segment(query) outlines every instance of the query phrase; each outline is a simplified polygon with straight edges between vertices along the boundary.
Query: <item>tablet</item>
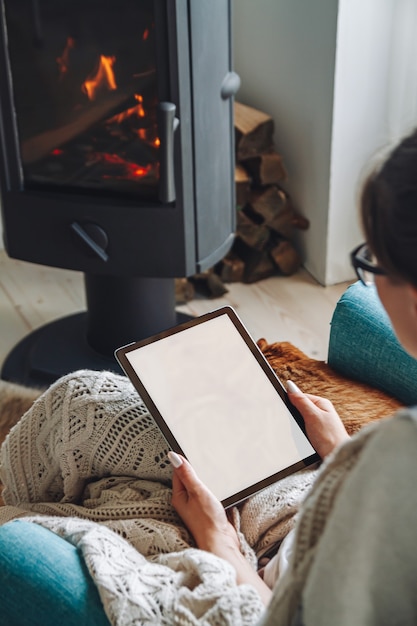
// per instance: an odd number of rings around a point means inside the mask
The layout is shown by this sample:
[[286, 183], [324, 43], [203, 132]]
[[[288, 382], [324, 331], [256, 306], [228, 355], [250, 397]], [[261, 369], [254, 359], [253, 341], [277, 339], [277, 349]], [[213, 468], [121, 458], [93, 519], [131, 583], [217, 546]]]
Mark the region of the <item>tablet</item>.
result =
[[115, 356], [148, 408], [171, 448], [188, 459], [202, 480], [226, 508], [238, 503], [287, 475], [316, 462], [320, 459], [306, 436], [302, 417], [289, 402], [285, 389], [232, 307], [226, 306], [146, 339], [117, 349]]

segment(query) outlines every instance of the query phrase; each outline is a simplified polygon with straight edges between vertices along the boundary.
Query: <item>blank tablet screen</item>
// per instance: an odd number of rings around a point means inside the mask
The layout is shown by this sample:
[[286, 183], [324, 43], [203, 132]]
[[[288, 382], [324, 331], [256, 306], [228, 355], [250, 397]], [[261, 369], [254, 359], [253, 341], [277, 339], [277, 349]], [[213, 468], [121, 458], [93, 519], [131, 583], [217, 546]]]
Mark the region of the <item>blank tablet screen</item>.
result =
[[281, 472], [287, 473], [317, 459], [313, 448], [282, 397], [286, 396], [269, 366], [248, 335], [237, 327], [226, 306], [220, 314], [162, 337], [125, 348], [125, 354], [130, 367], [124, 367], [173, 448], [186, 456], [202, 480], [226, 507], [240, 500], [279, 478]]

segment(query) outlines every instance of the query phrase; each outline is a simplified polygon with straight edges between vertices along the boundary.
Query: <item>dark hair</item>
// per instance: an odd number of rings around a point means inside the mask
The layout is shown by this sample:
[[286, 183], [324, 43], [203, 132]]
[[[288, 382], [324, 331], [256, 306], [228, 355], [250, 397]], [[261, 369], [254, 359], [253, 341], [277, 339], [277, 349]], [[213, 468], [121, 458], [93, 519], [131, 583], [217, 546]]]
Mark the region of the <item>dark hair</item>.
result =
[[393, 150], [380, 169], [374, 172], [367, 180], [363, 188], [361, 198], [361, 214], [364, 233], [368, 244], [381, 266], [391, 277], [409, 282], [417, 287], [417, 129], [407, 137]]

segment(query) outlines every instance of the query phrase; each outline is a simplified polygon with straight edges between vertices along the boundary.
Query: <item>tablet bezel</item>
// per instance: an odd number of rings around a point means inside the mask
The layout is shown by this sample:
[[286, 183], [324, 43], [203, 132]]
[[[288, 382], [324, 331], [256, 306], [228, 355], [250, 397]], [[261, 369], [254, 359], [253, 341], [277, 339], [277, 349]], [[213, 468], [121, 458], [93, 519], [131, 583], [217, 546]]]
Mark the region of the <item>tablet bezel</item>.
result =
[[[121, 347], [115, 350], [115, 357], [141, 397], [161, 431], [168, 444], [173, 450], [187, 458], [187, 453], [180, 446], [174, 434], [155, 404], [147, 389], [140, 379], [127, 356], [130, 352], [188, 329], [223, 315], [227, 315], [250, 351], [300, 428], [307, 438], [304, 421], [298, 410], [291, 404], [284, 386], [255, 342], [234, 309], [228, 305], [209, 312], [147, 338]], [[284, 477], [317, 463], [320, 459], [319, 454], [315, 453], [271, 475], [226, 498], [221, 501], [225, 508], [235, 505], [276, 482]]]

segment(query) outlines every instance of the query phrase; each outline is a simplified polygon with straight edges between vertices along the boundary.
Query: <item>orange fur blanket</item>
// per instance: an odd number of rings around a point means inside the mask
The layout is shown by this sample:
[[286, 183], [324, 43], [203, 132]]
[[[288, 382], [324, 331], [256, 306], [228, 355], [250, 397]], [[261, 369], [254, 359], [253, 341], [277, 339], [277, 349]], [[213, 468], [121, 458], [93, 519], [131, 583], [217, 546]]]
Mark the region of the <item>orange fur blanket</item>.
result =
[[324, 397], [332, 401], [345, 425], [348, 432], [352, 434], [361, 428], [366, 423], [389, 416], [404, 405], [394, 398], [368, 385], [347, 378], [338, 374], [324, 362], [307, 357], [304, 353], [290, 343], [284, 342], [270, 344], [264, 339], [259, 339], [258, 345], [277, 375], [284, 382], [290, 379], [297, 384], [302, 391]]

